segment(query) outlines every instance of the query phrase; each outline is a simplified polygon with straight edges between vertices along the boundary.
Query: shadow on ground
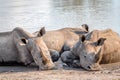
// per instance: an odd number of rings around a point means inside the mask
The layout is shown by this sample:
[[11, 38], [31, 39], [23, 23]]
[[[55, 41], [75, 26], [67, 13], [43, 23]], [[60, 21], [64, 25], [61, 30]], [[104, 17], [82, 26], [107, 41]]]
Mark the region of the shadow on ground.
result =
[[33, 71], [37, 71], [38, 69], [38, 67], [36, 66], [30, 65], [32, 66], [26, 66], [20, 63], [16, 63], [12, 62], [14, 63], [0, 63], [0, 73], [7, 72], [20, 72]]

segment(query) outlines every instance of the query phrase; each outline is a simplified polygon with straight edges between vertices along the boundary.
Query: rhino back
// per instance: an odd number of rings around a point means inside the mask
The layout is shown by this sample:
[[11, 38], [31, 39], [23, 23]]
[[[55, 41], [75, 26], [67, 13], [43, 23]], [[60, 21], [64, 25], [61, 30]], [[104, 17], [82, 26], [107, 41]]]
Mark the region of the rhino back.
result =
[[46, 32], [47, 33], [43, 36], [43, 40], [44, 40], [46, 44], [49, 49], [54, 49], [58, 51], [62, 50], [61, 49], [64, 44], [65, 38], [63, 33], [59, 31], [50, 31]]
[[46, 33], [43, 37], [43, 41], [44, 40], [46, 44], [49, 49], [54, 49], [58, 51], [62, 51], [61, 50], [64, 45], [64, 44], [68, 44], [66, 45], [71, 47], [78, 41], [79, 37], [77, 34], [72, 31], [71, 31], [68, 29], [59, 29], [61, 30], [47, 31]]
[[79, 37], [80, 33], [79, 35], [73, 32], [68, 31], [70, 32], [65, 31], [64, 33], [65, 37], [65, 42], [67, 45], [67, 47], [68, 45], [71, 49], [75, 43], [79, 40]]
[[18, 53], [14, 43], [13, 40], [13, 36], [12, 32], [6, 32], [4, 33], [0, 33], [0, 62], [1, 62], [5, 61], [3, 62], [11, 61], [16, 61], [17, 57], [16, 58], [17, 54], [15, 53]]

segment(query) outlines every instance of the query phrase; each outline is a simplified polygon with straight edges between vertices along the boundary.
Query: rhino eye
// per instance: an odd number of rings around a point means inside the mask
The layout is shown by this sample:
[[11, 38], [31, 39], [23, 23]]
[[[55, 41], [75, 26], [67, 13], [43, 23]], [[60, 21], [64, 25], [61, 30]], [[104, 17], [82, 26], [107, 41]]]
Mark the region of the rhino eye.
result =
[[90, 69], [90, 66], [86, 67], [89, 69]]
[[86, 58], [86, 56], [83, 57]]

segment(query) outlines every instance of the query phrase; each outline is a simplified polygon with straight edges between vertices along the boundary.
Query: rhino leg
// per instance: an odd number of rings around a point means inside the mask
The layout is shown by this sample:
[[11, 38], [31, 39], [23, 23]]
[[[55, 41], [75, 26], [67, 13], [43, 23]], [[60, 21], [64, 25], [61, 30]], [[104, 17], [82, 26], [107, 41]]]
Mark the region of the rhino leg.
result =
[[71, 48], [70, 47], [67, 43], [65, 43], [62, 48], [60, 52], [60, 56], [64, 51], [70, 51]]
[[73, 67], [78, 68], [80, 67], [80, 60], [79, 59], [75, 59], [74, 61], [73, 59]]
[[69, 51], [70, 50], [70, 46], [66, 44], [63, 46], [63, 51]]
[[50, 54], [53, 62], [57, 61], [58, 60], [60, 55], [59, 56], [59, 52], [55, 50], [49, 49]]
[[61, 56], [61, 60], [69, 66], [72, 67], [73, 65], [73, 61], [74, 61], [76, 57], [73, 55], [71, 51], [67, 51], [63, 52]]

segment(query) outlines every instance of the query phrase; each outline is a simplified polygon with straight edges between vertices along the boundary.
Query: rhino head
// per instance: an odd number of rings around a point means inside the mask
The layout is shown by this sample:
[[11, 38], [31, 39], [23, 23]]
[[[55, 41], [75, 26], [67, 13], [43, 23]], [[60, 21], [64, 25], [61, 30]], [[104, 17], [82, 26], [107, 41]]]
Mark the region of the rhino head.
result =
[[104, 43], [104, 41], [107, 39], [103, 38], [100, 38], [96, 41], [94, 42], [89, 40], [85, 40], [85, 36], [82, 36], [78, 42], [79, 43], [75, 43], [77, 44], [73, 47], [73, 52], [79, 56], [80, 60], [80, 66], [87, 70], [100, 70], [101, 68], [99, 64], [102, 58], [102, 50], [103, 48], [102, 47]]
[[54, 64], [51, 59], [50, 53], [45, 43], [42, 38], [42, 37], [45, 33], [45, 28], [44, 27], [40, 29], [42, 30], [39, 31], [39, 33], [37, 37], [36, 36], [28, 39], [22, 38], [21, 37], [21, 41], [25, 44], [26, 44], [26, 46], [28, 50], [31, 54], [33, 58], [33, 59], [37, 65], [38, 65], [40, 69], [53, 69], [54, 68]]

